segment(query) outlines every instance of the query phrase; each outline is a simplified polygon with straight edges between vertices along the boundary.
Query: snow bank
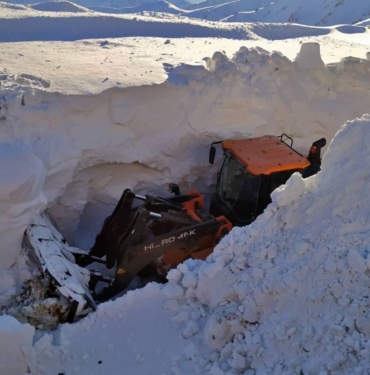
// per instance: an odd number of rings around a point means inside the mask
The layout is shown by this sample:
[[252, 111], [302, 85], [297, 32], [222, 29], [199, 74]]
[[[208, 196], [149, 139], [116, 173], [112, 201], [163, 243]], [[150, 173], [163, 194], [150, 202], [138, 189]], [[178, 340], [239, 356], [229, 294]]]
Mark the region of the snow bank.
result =
[[167, 81], [159, 85], [108, 90], [96, 96], [72, 96], [40, 91], [29, 91], [28, 87], [17, 86], [17, 90], [24, 90], [22, 95], [7, 90], [2, 99], [0, 114], [3, 144], [19, 142], [25, 150], [3, 163], [4, 174], [12, 172], [10, 180], [2, 180], [0, 192], [4, 190], [4, 213], [0, 222], [3, 261], [0, 268], [4, 273], [19, 255], [23, 231], [34, 213], [46, 208], [69, 243], [88, 249], [104, 218], [111, 211], [124, 188], [131, 188], [140, 193], [151, 192], [164, 194], [165, 183], [176, 181], [184, 191], [194, 187], [207, 194], [213, 189], [215, 171], [218, 165], [211, 169], [208, 163], [208, 145], [214, 140], [286, 133], [294, 136], [296, 147], [305, 154], [313, 141], [321, 137], [332, 138], [341, 123], [360, 115], [368, 110], [370, 60], [347, 58], [336, 64], [301, 67], [305, 60], [319, 61], [317, 46], [311, 49], [304, 45], [296, 63], [277, 52], [269, 53], [261, 48], [253, 49], [241, 48], [231, 60], [220, 51], [205, 60], [206, 67], [186, 64], [168, 68], [169, 76]]
[[[168, 274], [169, 283], [164, 286], [153, 284], [111, 302], [100, 305], [97, 311], [78, 323], [63, 325], [52, 336], [48, 334], [38, 337], [34, 345], [22, 338], [12, 353], [18, 353], [20, 344], [27, 355], [16, 363], [20, 366], [30, 362], [31, 373], [40, 374], [80, 372], [92, 374], [117, 373], [124, 367], [126, 374], [144, 375], [156, 368], [156, 373], [190, 375], [197, 373], [216, 375], [307, 374], [333, 374], [337, 375], [367, 373], [369, 360], [370, 336], [369, 294], [370, 290], [369, 242], [370, 224], [367, 206], [370, 194], [369, 179], [370, 154], [367, 146], [370, 141], [370, 116], [366, 115], [361, 119], [347, 122], [336, 135], [325, 154], [321, 173], [304, 180], [297, 173], [273, 195], [273, 201], [263, 214], [251, 226], [234, 229], [216, 248], [206, 261], [189, 260]], [[9, 328], [0, 325], [0, 336]], [[30, 326], [17, 326], [32, 333]]]
[[[182, 272], [176, 281], [170, 278], [168, 289], [181, 284], [183, 297], [176, 297], [171, 300], [178, 308], [172, 321], [185, 314], [188, 318], [178, 324], [184, 337], [190, 338], [195, 347], [191, 355], [184, 354], [184, 358], [190, 358], [200, 371], [212, 374], [351, 374], [366, 373], [369, 367], [370, 331], [369, 299], [370, 287], [370, 253], [368, 248], [370, 225], [367, 205], [370, 195], [370, 189], [368, 185], [370, 156], [368, 145], [370, 141], [370, 115], [348, 122], [342, 127], [330, 145], [324, 158], [321, 173], [304, 181], [299, 175], [293, 175], [287, 184], [273, 194], [273, 202], [254, 224], [247, 227], [234, 229], [219, 245], [205, 263], [196, 265], [190, 260], [177, 268]], [[189, 272], [194, 280], [191, 286], [186, 284]]]

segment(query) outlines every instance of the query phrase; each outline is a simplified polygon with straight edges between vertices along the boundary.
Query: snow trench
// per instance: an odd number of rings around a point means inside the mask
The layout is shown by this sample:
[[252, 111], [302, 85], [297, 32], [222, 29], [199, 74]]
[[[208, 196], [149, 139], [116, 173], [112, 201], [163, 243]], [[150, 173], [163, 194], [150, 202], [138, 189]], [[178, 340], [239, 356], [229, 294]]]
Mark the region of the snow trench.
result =
[[329, 146], [323, 160], [321, 173], [306, 179], [295, 173], [288, 182], [273, 193], [272, 202], [261, 216], [252, 224], [243, 228], [235, 228], [220, 243], [206, 261], [189, 260], [169, 272], [167, 285], [149, 284], [143, 289], [131, 292], [113, 302], [100, 305], [96, 311], [78, 323], [61, 325], [57, 331], [36, 335], [33, 326], [21, 324], [9, 316], [0, 316], [0, 341], [8, 344], [1, 349], [5, 360], [0, 361], [0, 369], [7, 374], [88, 373], [94, 375], [103, 373], [118, 374], [123, 373], [141, 375], [153, 373], [163, 374], [258, 375], [269, 374], [342, 375], [368, 373], [370, 338], [369, 296], [370, 254], [368, 247], [370, 226], [367, 204], [370, 193], [368, 185], [369, 173], [370, 154], [367, 146], [370, 141], [370, 114], [342, 126]]
[[260, 48], [241, 48], [231, 59], [220, 51], [205, 60], [205, 66], [181, 64], [169, 72], [168, 79], [162, 84], [121, 89], [111, 89], [94, 96], [76, 96], [19, 88], [14, 92], [7, 90], [0, 93], [0, 125], [2, 129], [0, 141], [0, 167], [2, 178], [0, 185], [0, 238], [2, 261], [1, 265], [0, 304], [4, 305], [17, 293], [25, 278], [31, 276], [24, 266], [27, 261], [21, 251], [23, 232], [34, 214], [46, 209], [70, 244], [88, 248], [104, 218], [110, 211], [125, 188], [130, 188], [139, 193], [165, 193], [165, 183], [177, 182], [183, 191], [194, 187], [206, 194], [213, 190], [218, 164], [211, 168], [208, 162], [209, 143], [216, 140], [286, 133], [293, 136], [297, 150], [306, 153], [314, 140], [325, 136], [329, 141], [345, 120], [360, 116], [367, 111], [370, 97], [369, 83], [370, 61], [349, 57], [335, 64], [325, 65], [321, 59], [318, 44], [302, 44], [302, 50], [294, 62], [277, 52], [269, 53]]

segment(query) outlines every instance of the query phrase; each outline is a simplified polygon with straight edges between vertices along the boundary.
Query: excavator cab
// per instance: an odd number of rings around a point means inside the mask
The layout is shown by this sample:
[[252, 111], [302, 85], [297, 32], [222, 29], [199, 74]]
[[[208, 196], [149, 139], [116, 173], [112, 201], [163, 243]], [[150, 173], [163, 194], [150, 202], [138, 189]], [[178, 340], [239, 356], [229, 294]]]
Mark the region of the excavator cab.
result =
[[280, 136], [267, 136], [238, 140], [230, 140], [212, 143], [208, 160], [213, 164], [216, 152], [215, 144], [221, 143], [224, 155], [224, 159], [220, 171], [217, 175], [217, 181], [216, 192], [212, 195], [210, 209], [210, 213], [216, 216], [225, 216], [234, 226], [241, 226], [250, 224], [259, 216], [271, 201], [271, 193], [278, 187], [285, 183], [294, 172], [301, 172], [305, 178], [315, 173], [320, 169], [321, 159], [320, 154], [327, 141], [323, 138], [313, 144], [307, 158], [293, 149], [293, 139], [285, 134]]

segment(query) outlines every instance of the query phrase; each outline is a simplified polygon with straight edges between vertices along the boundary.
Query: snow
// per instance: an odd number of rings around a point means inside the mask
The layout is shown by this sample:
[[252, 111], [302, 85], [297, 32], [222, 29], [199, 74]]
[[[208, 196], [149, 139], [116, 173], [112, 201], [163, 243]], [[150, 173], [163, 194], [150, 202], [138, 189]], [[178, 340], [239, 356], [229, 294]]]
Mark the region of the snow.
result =
[[[366, 168], [356, 168], [360, 164], [365, 166], [369, 159], [368, 151], [370, 116], [366, 115], [361, 119], [346, 123], [337, 134], [330, 145], [323, 159], [322, 171], [316, 176], [303, 180], [305, 188], [302, 193], [302, 185], [290, 181], [278, 193], [286, 198], [281, 201], [275, 200], [255, 223], [247, 227], [234, 229], [220, 244], [206, 261], [211, 265], [201, 265], [195, 271], [198, 275], [198, 283], [194, 295], [190, 298], [179, 298], [180, 310], [177, 314], [198, 309], [200, 304], [206, 312], [206, 318], [197, 321], [199, 332], [190, 338], [197, 347], [196, 356], [191, 360], [205, 370], [211, 366], [200, 362], [200, 358], [206, 358], [213, 349], [217, 352], [211, 368], [242, 375], [247, 369], [252, 369], [258, 374], [270, 373], [277, 374], [302, 372], [309, 374], [328, 373], [345, 374], [366, 373], [368, 366], [370, 338], [368, 309], [369, 277], [366, 260], [369, 254], [367, 246], [369, 229], [367, 203], [369, 190], [365, 182], [370, 177]], [[217, 285], [211, 286], [214, 279], [204, 271], [221, 260], [225, 265], [217, 276]], [[273, 260], [261, 256], [261, 251], [270, 244], [278, 244], [278, 250]], [[239, 256], [244, 256], [249, 267], [239, 270], [235, 265]], [[180, 323], [179, 330], [189, 324]], [[291, 199], [292, 192], [297, 198]]]
[[[2, 270], [6, 273], [2, 296], [3, 302], [19, 290], [21, 283], [9, 268], [18, 258], [23, 231], [34, 215], [45, 207], [69, 243], [88, 250], [105, 216], [110, 213], [124, 188], [131, 188], [138, 192], [163, 193], [165, 183], [177, 181], [182, 189], [197, 188], [207, 194], [212, 190], [215, 169], [210, 168], [207, 161], [208, 146], [213, 140], [287, 132], [294, 135], [296, 147], [306, 154], [311, 142], [324, 136], [331, 139], [342, 122], [367, 112], [369, 99], [368, 82], [369, 60], [365, 60], [367, 49], [366, 38], [345, 42], [336, 35], [274, 41], [268, 41], [256, 36], [256, 30], [280, 38], [290, 29], [290, 38], [320, 32], [325, 29], [304, 27], [297, 25], [246, 25], [243, 30], [225, 24], [217, 30], [244, 39], [238, 40], [203, 38], [181, 38], [186, 26], [199, 33], [199, 21], [160, 20], [177, 39], [156, 38], [134, 37], [66, 42], [41, 42], [35, 40], [47, 26], [42, 21], [50, 18], [54, 24], [53, 32], [57, 33], [55, 19], [59, 19], [65, 33], [69, 33], [68, 23], [75, 24], [76, 14], [46, 12], [35, 32], [26, 35], [35, 42], [1, 43], [1, 104], [2, 142], [13, 144], [15, 140], [29, 151], [22, 158], [35, 165], [30, 171], [30, 183], [35, 188], [24, 199], [26, 203], [3, 216], [0, 229], [5, 246]], [[34, 23], [32, 10], [11, 11], [2, 21], [9, 21], [12, 40], [19, 29], [17, 16]], [[145, 33], [149, 34], [159, 20], [143, 16], [137, 21], [130, 15], [117, 17], [120, 22], [137, 22]], [[21, 179], [11, 183], [4, 196], [14, 191], [25, 182]], [[26, 179], [27, 174], [14, 164], [14, 174]], [[350, 51], [363, 59], [343, 58]], [[79, 23], [67, 36], [74, 35], [84, 23]], [[279, 52], [270, 52], [274, 47], [288, 53], [288, 58]], [[213, 31], [212, 25], [202, 21], [205, 29]], [[258, 39], [244, 40], [246, 32]], [[252, 48], [259, 45], [270, 49]], [[177, 163], [180, 154], [183, 162]], [[94, 17], [98, 21], [106, 17]]]
[[[280, 186], [271, 193], [271, 200], [281, 207], [286, 206], [300, 197], [304, 193], [305, 189], [305, 185], [304, 181], [302, 177], [299, 173], [294, 173], [285, 185]], [[269, 257], [270, 258], [274, 257], [271, 254]]]
[[35, 328], [29, 325], [24, 325], [20, 323], [14, 318], [10, 316], [0, 316], [0, 354], [1, 352], [0, 370], [1, 374], [12, 375], [24, 375], [28, 373], [28, 366], [24, 352], [28, 348], [32, 347]]
[[87, 9], [67, 1], [49, 1], [51, 2], [46, 2], [33, 4], [29, 6], [29, 8], [40, 11], [61, 12], [74, 12], [72, 13], [86, 12], [89, 10]]
[[[148, 4], [152, 2], [156, 2], [159, 0], [74, 0], [73, 3], [80, 7], [94, 9], [98, 7], [101, 7], [105, 9], [111, 9], [113, 10], [122, 8], [129, 7], [139, 6], [144, 4]], [[40, 3], [45, 2], [49, 4], [59, 2], [64, 3], [68, 1], [62, 0], [63, 1], [55, 0], [40, 0], [39, 2], [36, 0], [12, 0], [12, 3], [17, 4], [27, 5], [35, 3]], [[185, 9], [191, 4], [185, 0], [172, 0], [172, 4], [180, 7]], [[53, 7], [58, 7], [58, 5], [50, 5]]]
[[[126, 187], [138, 193], [163, 193], [165, 183], [177, 181], [184, 192], [193, 187], [208, 195], [214, 189], [214, 176], [220, 161], [211, 169], [207, 156], [209, 144], [216, 140], [286, 132], [294, 137], [294, 146], [305, 155], [311, 143], [321, 137], [334, 138], [325, 155], [322, 173], [304, 180], [297, 174], [272, 194], [273, 203], [253, 225], [233, 229], [206, 261], [190, 260], [170, 272], [166, 286], [153, 284], [105, 304], [78, 323], [61, 325], [53, 332], [41, 332], [6, 315], [0, 318], [0, 335], [4, 344], [0, 351], [0, 372], [7, 374], [109, 373], [146, 374], [171, 374], [256, 375], [272, 373], [342, 374], [363, 373], [368, 369], [370, 329], [368, 310], [369, 261], [368, 240], [368, 152], [370, 117], [346, 123], [337, 134], [340, 125], [369, 111], [369, 30], [363, 26], [308, 27], [296, 24], [245, 24], [203, 21], [164, 13], [139, 14], [107, 14], [90, 11], [68, 2], [47, 3], [31, 6], [1, 4], [0, 43], [0, 198], [1, 215], [0, 222], [1, 265], [0, 270], [0, 306], [13, 304], [25, 281], [36, 274], [21, 246], [24, 229], [38, 213], [46, 210], [71, 245], [88, 249], [102, 222]], [[158, 2], [144, 7], [142, 2], [117, 4], [112, 1], [93, 5], [118, 8], [129, 5], [158, 11]], [[361, 5], [342, 22], [350, 23], [366, 9]], [[326, 24], [342, 19], [334, 12]]]
[[[366, 183], [370, 177], [368, 169], [361, 167], [370, 162], [367, 145], [370, 141], [370, 114], [342, 125], [330, 144], [323, 159], [321, 172], [307, 179], [295, 175], [279, 191], [265, 212], [252, 224], [246, 227], [233, 229], [221, 242], [205, 262], [189, 260], [170, 273], [170, 282], [164, 286], [149, 283], [144, 289], [132, 292], [114, 301], [99, 306], [97, 311], [76, 324], [60, 326], [51, 341], [49, 332], [32, 342], [22, 343], [27, 359], [42, 374], [77, 371], [93, 374], [114, 373], [123, 366], [128, 374], [146, 374], [155, 368], [158, 373], [177, 374], [284, 374], [291, 373], [322, 374], [351, 374], [366, 373], [370, 354], [369, 273], [367, 266], [369, 233], [369, 217], [367, 207], [370, 191]], [[216, 277], [206, 271], [215, 265], [218, 272]], [[187, 285], [186, 279], [197, 281]]]
[[99, 12], [114, 14], [135, 13], [144, 12], [163, 12], [173, 14], [182, 14], [183, 10], [166, 1], [157, 1], [153, 2], [147, 3], [132, 7], [114, 8], [104, 7], [100, 6], [92, 7], [88, 7], [92, 10]]
[[0, 270], [5, 270], [10, 268], [16, 261], [19, 252], [25, 226], [29, 223], [31, 219], [46, 203], [46, 199], [42, 192], [42, 189], [45, 178], [45, 169], [42, 162], [35, 154], [32, 148], [21, 142], [17, 142], [9, 143], [5, 142], [0, 144], [0, 172], [3, 177], [0, 187], [0, 207], [2, 214], [0, 218], [0, 239], [2, 246], [2, 260], [0, 266]]
[[358, 23], [369, 18], [370, 12], [370, 4], [364, 0], [349, 0], [345, 1], [331, 0], [313, 0], [309, 2], [302, 0], [282, 0], [276, 1], [262, 0], [248, 0], [226, 1], [220, 3], [220, 1], [209, 0], [200, 4], [191, 6], [191, 8], [198, 8], [185, 13], [189, 16], [216, 21], [239, 22], [290, 22], [308, 25], [327, 25], [350, 24]]
[[[370, 4], [365, 0], [350, 0], [346, 1], [330, 0], [314, 0], [309, 3], [304, 0], [281, 0], [277, 1], [263, 0], [235, 0], [231, 1], [209, 0], [196, 4], [192, 4], [188, 1], [182, 0], [172, 0], [171, 2], [154, 0], [75, 0], [76, 6], [67, 1], [60, 1], [54, 2], [45, 0], [45, 5], [39, 4], [29, 6], [34, 9], [49, 11], [86, 12], [87, 8], [93, 11], [114, 14], [141, 12], [163, 12], [182, 15], [189, 17], [214, 21], [232, 22], [297, 23], [307, 25], [326, 26], [355, 24], [365, 26], [370, 14]], [[22, 4], [32, 3], [32, 0], [12, 0], [13, 3]]]

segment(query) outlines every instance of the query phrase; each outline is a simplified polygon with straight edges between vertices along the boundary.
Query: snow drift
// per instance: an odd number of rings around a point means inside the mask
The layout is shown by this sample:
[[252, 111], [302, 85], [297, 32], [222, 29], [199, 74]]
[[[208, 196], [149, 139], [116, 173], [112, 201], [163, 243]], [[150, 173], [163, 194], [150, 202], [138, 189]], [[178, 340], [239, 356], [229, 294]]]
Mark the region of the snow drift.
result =
[[[165, 183], [176, 181], [184, 191], [190, 188], [197, 188], [204, 193], [211, 192], [215, 170], [209, 167], [207, 159], [208, 146], [213, 140], [286, 133], [294, 137], [296, 147], [305, 154], [313, 141], [321, 137], [332, 138], [340, 124], [367, 111], [369, 100], [369, 80], [370, 60], [347, 58], [336, 64], [325, 65], [320, 58], [318, 45], [304, 44], [298, 58], [293, 62], [277, 52], [269, 53], [259, 48], [241, 48], [231, 60], [220, 51], [205, 60], [205, 66], [182, 64], [169, 71], [168, 81], [157, 85], [108, 90], [96, 96], [72, 96], [22, 88], [23, 94], [5, 92], [1, 98], [0, 122], [2, 126], [1, 155], [13, 149], [23, 150], [16, 159], [2, 164], [3, 175], [9, 174], [9, 182], [1, 183], [0, 196], [4, 209], [0, 229], [2, 244], [7, 244], [2, 251], [3, 261], [0, 267], [7, 286], [2, 289], [3, 303], [20, 290], [8, 287], [20, 285], [18, 265], [22, 234], [31, 216], [36, 212], [46, 209], [70, 244], [89, 248], [105, 217], [111, 210], [124, 189], [129, 187], [137, 192], [163, 193]], [[16, 165], [18, 159], [27, 160], [25, 173]]]
[[[118, 374], [124, 364], [126, 373], [146, 374], [154, 368], [160, 373], [188, 374], [205, 373], [214, 375], [235, 374], [358, 374], [368, 371], [370, 339], [369, 293], [370, 257], [368, 248], [370, 224], [367, 206], [370, 194], [368, 185], [370, 156], [367, 145], [370, 141], [370, 115], [346, 123], [335, 136], [324, 157], [321, 173], [305, 180], [297, 173], [273, 194], [273, 201], [262, 215], [248, 227], [236, 228], [224, 238], [205, 262], [190, 260], [168, 274], [169, 283], [163, 287], [152, 284], [140, 291], [131, 292], [116, 301], [100, 305], [97, 311], [79, 323], [61, 326], [53, 335], [45, 334], [31, 344], [33, 332], [30, 326], [14, 322], [8, 327], [10, 317], [0, 318], [1, 336], [9, 337], [9, 331], [20, 332], [11, 336], [12, 356], [17, 356], [17, 348], [21, 348], [24, 356], [17, 359], [18, 373], [29, 368], [31, 373], [46, 374], [59, 372], [82, 371], [92, 374], [107, 373]], [[4, 371], [13, 375], [15, 366], [4, 357], [3, 364]]]

